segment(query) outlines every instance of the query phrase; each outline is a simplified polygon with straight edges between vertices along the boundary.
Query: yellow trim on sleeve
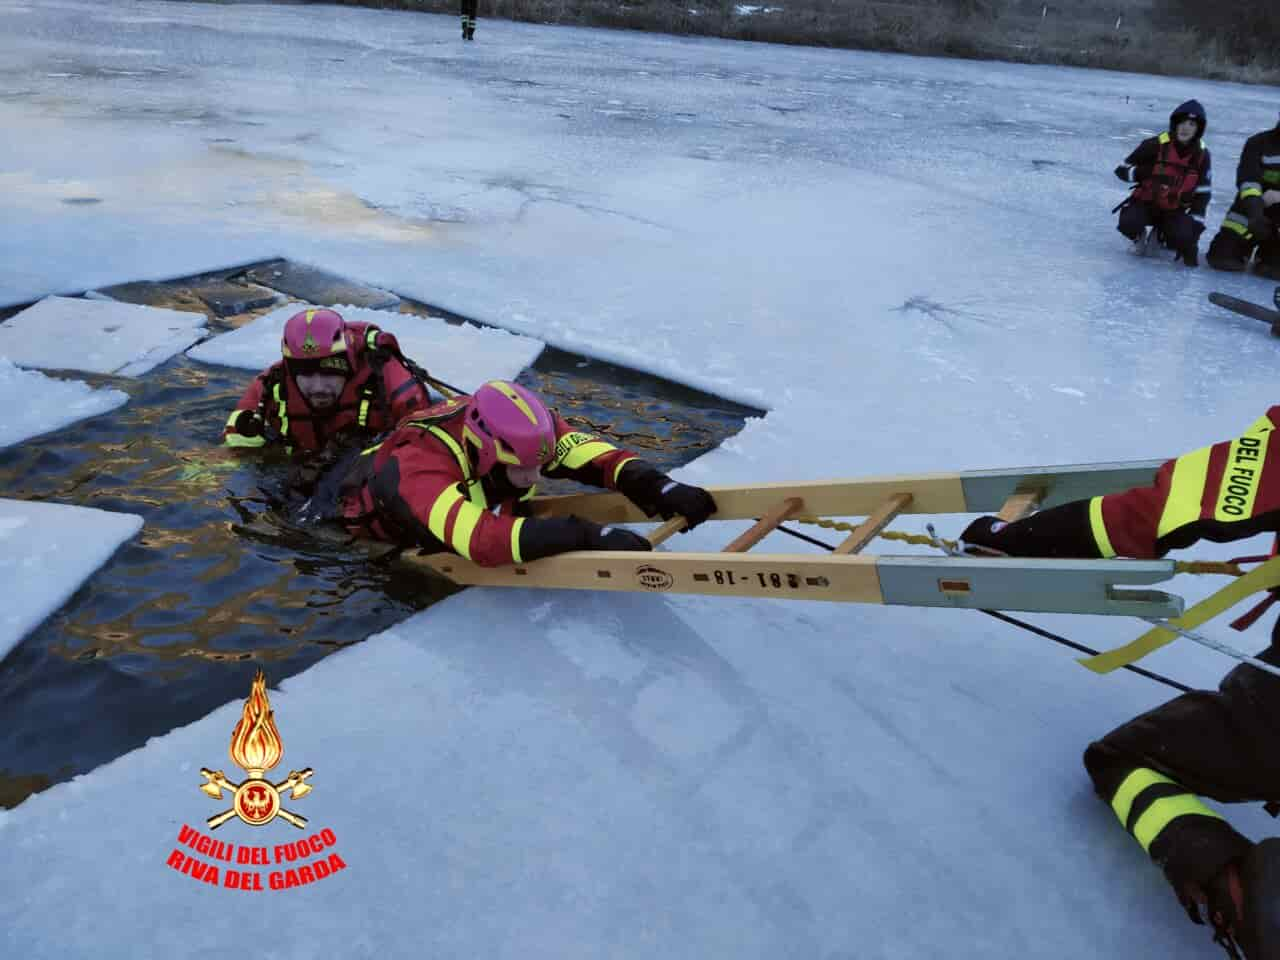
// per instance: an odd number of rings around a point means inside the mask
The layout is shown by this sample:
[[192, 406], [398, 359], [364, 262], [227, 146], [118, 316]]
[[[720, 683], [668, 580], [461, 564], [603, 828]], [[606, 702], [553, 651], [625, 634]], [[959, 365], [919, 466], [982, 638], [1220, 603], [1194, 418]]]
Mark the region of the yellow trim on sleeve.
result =
[[1117, 554], [1111, 543], [1105, 524], [1102, 510], [1103, 496], [1096, 496], [1090, 499], [1089, 511], [1091, 531], [1096, 544], [1103, 558], [1114, 558]]
[[430, 509], [428, 519], [428, 528], [431, 534], [442, 543], [448, 543], [446, 536], [446, 523], [448, 515], [454, 504], [463, 499], [463, 495], [457, 490], [456, 485], [451, 485], [436, 498]]
[[523, 562], [519, 546], [520, 538], [520, 534], [525, 521], [525, 518], [517, 518], [513, 524], [511, 535], [511, 554], [513, 562], [518, 564]]
[[1179, 457], [1175, 462], [1168, 495], [1158, 523], [1157, 537], [1161, 537], [1200, 518], [1202, 500], [1206, 484], [1211, 448], [1205, 447]]
[[246, 437], [238, 433], [231, 433], [226, 436], [224, 441], [226, 446], [234, 448], [258, 448], [263, 447], [266, 443], [265, 438], [261, 436], [253, 437]]
[[571, 470], [583, 467], [598, 456], [615, 451], [616, 447], [589, 434], [578, 432], [570, 432], [559, 438], [556, 445], [556, 456], [548, 466], [549, 470], [562, 466]]
[[471, 540], [475, 529], [486, 512], [469, 501], [464, 501], [460, 504], [455, 520], [452, 537], [450, 542], [455, 552], [468, 560], [472, 559], [471, 550]]

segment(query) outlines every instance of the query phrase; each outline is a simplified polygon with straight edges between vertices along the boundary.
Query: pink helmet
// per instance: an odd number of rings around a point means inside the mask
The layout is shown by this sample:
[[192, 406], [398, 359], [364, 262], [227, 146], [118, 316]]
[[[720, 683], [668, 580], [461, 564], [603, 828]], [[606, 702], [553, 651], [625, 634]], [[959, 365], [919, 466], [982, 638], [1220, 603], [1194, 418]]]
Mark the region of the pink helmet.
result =
[[281, 344], [281, 352], [286, 364], [295, 367], [306, 367], [348, 375], [354, 370], [354, 338], [340, 314], [333, 310], [316, 308], [295, 313], [285, 324]]
[[508, 381], [497, 380], [484, 383], [470, 398], [465, 414], [463, 437], [477, 449], [477, 473], [483, 477], [498, 463], [528, 468], [540, 466], [552, 460], [557, 438], [554, 418], [537, 394], [520, 385]]

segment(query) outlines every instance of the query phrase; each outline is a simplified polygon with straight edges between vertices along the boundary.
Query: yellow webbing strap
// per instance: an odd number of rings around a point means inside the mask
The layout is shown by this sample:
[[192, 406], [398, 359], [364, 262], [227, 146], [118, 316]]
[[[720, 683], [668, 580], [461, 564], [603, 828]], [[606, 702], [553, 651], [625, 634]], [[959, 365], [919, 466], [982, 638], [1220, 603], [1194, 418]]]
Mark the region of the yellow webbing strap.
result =
[[[1270, 559], [1193, 606], [1181, 616], [1168, 622], [1184, 629], [1194, 629], [1253, 594], [1280, 586], [1280, 555]], [[1169, 643], [1177, 637], [1176, 633], [1162, 627], [1154, 627], [1132, 642], [1097, 655], [1078, 660], [1087, 668], [1098, 673], [1107, 673], [1136, 661]]]

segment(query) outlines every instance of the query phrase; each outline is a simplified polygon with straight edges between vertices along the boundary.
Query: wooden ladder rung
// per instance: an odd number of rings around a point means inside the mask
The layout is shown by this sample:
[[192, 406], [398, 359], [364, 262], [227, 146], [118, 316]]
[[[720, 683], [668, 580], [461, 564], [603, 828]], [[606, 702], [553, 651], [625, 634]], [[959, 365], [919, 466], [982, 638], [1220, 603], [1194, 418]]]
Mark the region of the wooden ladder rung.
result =
[[687, 522], [685, 517], [677, 515], [666, 521], [647, 535], [651, 545], [657, 546], [684, 528]]
[[1037, 509], [1047, 492], [1042, 488], [1015, 491], [1007, 498], [997, 514], [998, 519], [1008, 522], [1013, 522], [1022, 518]]
[[745, 553], [787, 519], [803, 508], [803, 498], [791, 497], [780, 502], [768, 511], [749, 528], [721, 550], [726, 553]]
[[904, 509], [910, 504], [913, 498], [911, 493], [899, 493], [890, 497], [878, 507], [841, 543], [832, 552], [837, 555], [847, 555], [859, 552], [869, 543]]

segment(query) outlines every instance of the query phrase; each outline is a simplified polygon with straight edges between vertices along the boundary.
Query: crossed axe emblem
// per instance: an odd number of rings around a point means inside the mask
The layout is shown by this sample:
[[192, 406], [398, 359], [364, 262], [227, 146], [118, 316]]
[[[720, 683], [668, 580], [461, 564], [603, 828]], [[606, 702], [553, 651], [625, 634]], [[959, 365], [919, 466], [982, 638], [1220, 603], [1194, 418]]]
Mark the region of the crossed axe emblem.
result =
[[250, 777], [238, 784], [229, 780], [222, 771], [212, 771], [203, 767], [200, 772], [206, 781], [199, 789], [214, 799], [222, 800], [224, 788], [232, 793], [233, 804], [230, 809], [207, 818], [206, 822], [211, 831], [237, 815], [250, 825], [264, 825], [277, 816], [300, 829], [305, 827], [308, 819], [282, 808], [279, 795], [289, 790], [291, 799], [299, 799], [310, 793], [314, 786], [303, 782], [315, 772], [309, 767], [299, 771], [290, 771], [286, 779], [273, 783], [253, 774], [262, 772], [250, 770]]

